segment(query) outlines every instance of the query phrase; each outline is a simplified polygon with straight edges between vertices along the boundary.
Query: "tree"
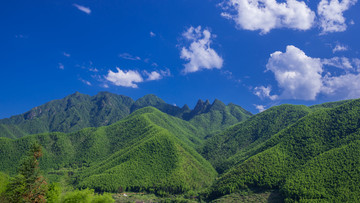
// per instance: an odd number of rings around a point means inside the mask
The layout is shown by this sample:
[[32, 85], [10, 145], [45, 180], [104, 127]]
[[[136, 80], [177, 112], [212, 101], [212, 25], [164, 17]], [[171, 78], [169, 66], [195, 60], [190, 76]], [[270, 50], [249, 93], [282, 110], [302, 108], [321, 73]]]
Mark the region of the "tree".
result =
[[47, 184], [44, 177], [41, 175], [39, 165], [39, 158], [43, 155], [41, 145], [35, 143], [30, 147], [29, 154], [22, 162], [19, 169], [19, 174], [11, 180], [5, 192], [6, 199], [10, 202], [27, 202], [38, 203], [47, 202], [45, 197], [47, 190]]

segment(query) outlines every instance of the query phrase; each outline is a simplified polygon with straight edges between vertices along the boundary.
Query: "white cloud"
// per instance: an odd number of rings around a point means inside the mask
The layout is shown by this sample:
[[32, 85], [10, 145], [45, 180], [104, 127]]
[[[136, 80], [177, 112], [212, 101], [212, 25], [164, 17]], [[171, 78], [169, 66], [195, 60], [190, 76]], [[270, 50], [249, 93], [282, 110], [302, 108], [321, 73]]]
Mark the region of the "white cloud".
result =
[[73, 6], [74, 6], [79, 10], [86, 13], [86, 14], [90, 14], [91, 12], [90, 8], [89, 7], [81, 6], [83, 5], [73, 4]]
[[348, 49], [348, 47], [343, 45], [337, 44], [332, 51], [334, 52], [332, 53], [343, 51], [347, 51]]
[[160, 75], [161, 74], [155, 71], [153, 71], [149, 73], [146, 72], [147, 76], [148, 74], [148, 79], [146, 79], [150, 81], [154, 80], [158, 80], [162, 79], [162, 76]]
[[324, 86], [323, 91], [324, 93], [337, 99], [341, 98], [342, 99], [350, 99], [359, 98], [360, 96], [360, 74], [354, 74], [350, 73], [348, 74], [343, 75], [336, 77], [330, 77], [328, 76], [324, 77]]
[[334, 58], [326, 59], [322, 59], [321, 61], [323, 65], [326, 65], [335, 67], [340, 68], [345, 70], [348, 69], [353, 69], [353, 67], [349, 59], [345, 57], [332, 57]]
[[340, 2], [337, 0], [321, 0], [319, 4], [318, 3], [317, 14], [318, 12], [320, 26], [322, 30], [322, 34], [333, 32], [341, 32], [346, 30], [347, 26], [345, 21], [345, 17], [343, 16], [343, 12], [347, 10], [357, 2], [357, 0], [343, 0]]
[[269, 86], [267, 87], [261, 86], [257, 87], [255, 87], [254, 90], [254, 94], [259, 97], [263, 99], [266, 98], [268, 98], [272, 100], [276, 100], [278, 97], [278, 95], [273, 95], [269, 94], [271, 93], [271, 87]]
[[58, 66], [59, 69], [64, 70], [64, 65], [61, 63], [59, 63]]
[[306, 56], [304, 52], [296, 47], [291, 45], [288, 45], [285, 53], [278, 51], [270, 55], [270, 58], [266, 66], [267, 70], [269, 70], [273, 72], [278, 83], [279, 87], [283, 89], [283, 93], [279, 96], [284, 99], [291, 99], [314, 100], [317, 94], [321, 91], [322, 83], [322, 78], [321, 74], [323, 71], [321, 61], [317, 58], [313, 58]]
[[186, 32], [182, 33], [184, 38], [191, 41], [189, 48], [182, 47], [180, 58], [189, 61], [189, 63], [185, 64], [185, 68], [182, 72], [187, 73], [196, 72], [202, 69], [211, 69], [215, 68], [217, 69], [221, 69], [223, 65], [223, 60], [215, 51], [215, 50], [210, 47], [211, 42], [211, 32], [207, 29], [201, 30], [201, 26], [196, 27], [198, 28], [190, 27]]
[[352, 58], [352, 63], [354, 66], [355, 69], [356, 67], [357, 72], [360, 72], [360, 59], [358, 58], [354, 58], [353, 60]]
[[309, 30], [313, 25], [315, 17], [315, 13], [305, 4], [305, 2], [293, 0], [286, 0], [286, 2], [278, 3], [274, 0], [227, 0], [221, 5], [224, 11], [221, 15], [228, 19], [234, 20], [238, 27], [239, 28], [247, 30], [260, 30], [262, 34], [268, 33], [271, 29], [280, 28], [287, 28], [301, 30]]
[[143, 72], [147, 75], [148, 78], [146, 80], [148, 81], [159, 80], [165, 77], [167, 77], [171, 75], [170, 70], [168, 69], [165, 70], [155, 71], [150, 72], [150, 73], [146, 71]]
[[156, 35], [154, 32], [150, 31], [150, 37], [155, 37]]
[[139, 87], [135, 83], [143, 82], [143, 79], [139, 72], [131, 70], [125, 71], [121, 70], [120, 68], [116, 68], [118, 72], [114, 72], [110, 70], [105, 78], [105, 79], [113, 83], [114, 85], [119, 86], [130, 87], [135, 88]]
[[[288, 45], [285, 54], [279, 51], [272, 53], [266, 66], [268, 71], [269, 70], [273, 72], [278, 85], [282, 92], [280, 96], [276, 98], [272, 98], [271, 92], [271, 88], [262, 86], [254, 88], [254, 94], [261, 98], [280, 99], [290, 99], [311, 100], [315, 100], [318, 95], [321, 94], [338, 99], [343, 99], [356, 98], [360, 97], [360, 75], [359, 73], [360, 59], [355, 58], [351, 60], [345, 57], [334, 57], [330, 59], [326, 59], [312, 58], [308, 56], [301, 50], [296, 47]], [[339, 68], [341, 71], [333, 74], [326, 69], [325, 66], [331, 66]]]
[[89, 86], [92, 86], [92, 84], [88, 81], [81, 78], [79, 80], [85, 84]]
[[260, 113], [266, 110], [266, 109], [264, 105], [254, 105], [255, 107]]
[[118, 55], [120, 56], [118, 57], [120, 57], [127, 60], [140, 60], [142, 59], [138, 56], [132, 56], [131, 54], [127, 53], [122, 53]]

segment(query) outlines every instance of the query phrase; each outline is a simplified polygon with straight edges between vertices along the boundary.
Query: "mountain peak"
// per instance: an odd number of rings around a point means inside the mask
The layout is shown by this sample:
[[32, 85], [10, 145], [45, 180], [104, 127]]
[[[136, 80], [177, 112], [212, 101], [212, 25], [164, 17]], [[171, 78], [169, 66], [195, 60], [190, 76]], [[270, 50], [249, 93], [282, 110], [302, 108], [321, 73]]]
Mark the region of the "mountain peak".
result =
[[181, 108], [183, 112], [186, 112], [191, 111], [191, 110], [187, 104], [186, 104]]
[[226, 105], [221, 101], [217, 99], [216, 98], [212, 104], [210, 109], [213, 110], [224, 110], [226, 109]]
[[193, 116], [194, 115], [206, 112], [210, 106], [210, 104], [209, 100], [206, 100], [205, 102], [200, 99], [199, 99], [195, 107], [192, 112]]

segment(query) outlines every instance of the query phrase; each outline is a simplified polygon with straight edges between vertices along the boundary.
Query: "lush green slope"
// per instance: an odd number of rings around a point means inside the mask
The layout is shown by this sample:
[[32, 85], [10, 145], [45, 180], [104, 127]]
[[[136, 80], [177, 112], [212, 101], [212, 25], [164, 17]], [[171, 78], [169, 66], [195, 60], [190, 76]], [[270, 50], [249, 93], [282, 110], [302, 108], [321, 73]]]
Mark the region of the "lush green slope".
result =
[[285, 105], [279, 106], [273, 107], [261, 113], [257, 114], [245, 121], [233, 126], [221, 133], [216, 135], [208, 140], [207, 140], [203, 149], [203, 156], [210, 161], [220, 174], [230, 167], [246, 159], [255, 153], [262, 143], [281, 130], [294, 123], [312, 111], [307, 106]]
[[309, 107], [313, 110], [323, 109], [328, 108], [334, 108], [341, 105], [351, 101], [353, 100], [341, 100], [343, 101], [328, 102], [324, 103], [311, 106]]
[[[17, 139], [0, 138], [0, 170], [14, 175], [20, 159], [30, 147], [31, 143], [38, 142], [43, 146], [44, 155], [41, 160], [41, 170], [53, 173], [53, 169], [85, 167], [92, 166], [79, 175], [80, 187], [90, 186], [97, 189], [113, 191], [121, 186], [130, 189], [155, 187], [157, 184], [161, 190], [172, 192], [183, 191], [195, 188], [204, 187], [210, 184], [217, 174], [209, 163], [192, 148], [201, 143], [193, 126], [187, 122], [163, 113], [152, 107], [146, 107], [135, 112], [127, 118], [109, 126], [94, 128], [87, 128], [74, 133], [67, 134], [63, 133], [49, 133], [27, 136]], [[111, 171], [117, 171], [115, 176], [111, 176], [114, 181], [107, 181], [105, 185], [98, 186], [96, 181], [89, 181], [99, 176], [110, 177]], [[107, 166], [106, 170], [96, 171], [99, 166]], [[133, 173], [135, 168], [139, 169], [138, 173]], [[166, 185], [173, 189], [163, 189]], [[122, 177], [128, 177], [127, 181]], [[118, 183], [122, 184], [113, 186]], [[135, 181], [138, 179], [143, 181]]]
[[87, 169], [81, 174], [79, 179], [84, 180], [79, 183], [80, 187], [90, 187], [100, 191], [107, 191], [116, 192], [120, 187], [127, 190], [136, 191], [150, 191], [158, 193], [162, 191], [174, 193], [182, 193], [190, 190], [194, 190], [208, 186], [211, 184], [216, 175], [215, 171], [208, 162], [207, 162], [192, 149], [171, 135], [169, 131], [158, 128], [142, 140], [126, 149], [119, 151], [112, 155], [107, 159]]
[[347, 145], [332, 149], [318, 156], [311, 160], [293, 174], [293, 175], [286, 179], [283, 189], [287, 197], [294, 200], [308, 202], [316, 200], [320, 200], [328, 202], [357, 202], [360, 198], [359, 184], [360, 180], [360, 140], [356, 140]]
[[[235, 191], [251, 188], [281, 188], [286, 181], [290, 180], [297, 171], [302, 170], [306, 164], [312, 165], [311, 160], [316, 158], [320, 161], [319, 165], [327, 165], [325, 157], [321, 157], [322, 154], [330, 150], [335, 149], [355, 141], [359, 140], [360, 114], [360, 100], [354, 100], [333, 108], [321, 109], [309, 114], [275, 135], [263, 144], [261, 149], [254, 155], [232, 168], [219, 179], [212, 189], [212, 193], [213, 197], [231, 193]], [[352, 191], [358, 195], [360, 192], [360, 187], [354, 188], [349, 184], [336, 189], [340, 192]], [[353, 163], [346, 165], [352, 170], [358, 170], [357, 160], [349, 160]], [[327, 160], [329, 164], [333, 165], [335, 168], [341, 165], [341, 160]], [[339, 178], [344, 177], [349, 177], [346, 170], [338, 170]], [[354, 177], [347, 181], [359, 180], [359, 173], [353, 173]], [[322, 190], [329, 191], [332, 186], [325, 183]], [[291, 191], [302, 198], [300, 190], [296, 192]], [[310, 170], [308, 175], [316, 176], [316, 169], [313, 174]], [[333, 157], [340, 157], [334, 151]], [[322, 174], [324, 178], [327, 174]], [[331, 179], [330, 182], [337, 179]], [[349, 153], [348, 156], [353, 156]]]

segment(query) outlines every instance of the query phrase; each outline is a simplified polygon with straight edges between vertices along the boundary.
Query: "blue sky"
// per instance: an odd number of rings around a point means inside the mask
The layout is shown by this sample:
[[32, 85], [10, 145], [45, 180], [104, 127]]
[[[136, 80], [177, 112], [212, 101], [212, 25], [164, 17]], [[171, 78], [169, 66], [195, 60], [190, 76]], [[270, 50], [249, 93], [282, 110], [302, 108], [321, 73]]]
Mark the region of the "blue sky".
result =
[[170, 104], [194, 106], [198, 99], [219, 99], [226, 103], [231, 102], [240, 105], [254, 113], [272, 106], [286, 103], [310, 105], [320, 103], [360, 97], [360, 6], [356, 0], [331, 1], [325, 0], [312, 1], [230, 0], [164, 0], [100, 1], [40, 0], [36, 1], [15, 0], [2, 2], [0, 8], [0, 63], [1, 70], [0, 79], [0, 119], [21, 113], [54, 99], [59, 99], [77, 91], [94, 96], [101, 90], [129, 96], [135, 99], [147, 94], [155, 94]]

